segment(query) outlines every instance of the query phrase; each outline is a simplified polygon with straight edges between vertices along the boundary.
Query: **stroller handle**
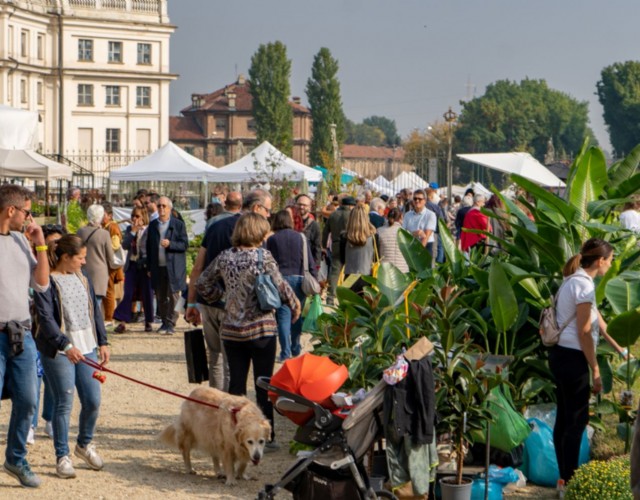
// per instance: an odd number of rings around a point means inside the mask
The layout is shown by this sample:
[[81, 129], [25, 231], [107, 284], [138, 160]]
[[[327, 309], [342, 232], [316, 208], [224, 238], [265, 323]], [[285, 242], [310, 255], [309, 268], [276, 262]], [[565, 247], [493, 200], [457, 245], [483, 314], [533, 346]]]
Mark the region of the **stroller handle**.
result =
[[324, 407], [297, 394], [288, 391], [273, 385], [270, 382], [270, 377], [261, 376], [257, 378], [256, 385], [265, 390], [270, 391], [290, 399], [299, 404], [309, 408], [314, 411], [315, 425], [321, 428], [328, 427], [332, 421], [332, 413]]

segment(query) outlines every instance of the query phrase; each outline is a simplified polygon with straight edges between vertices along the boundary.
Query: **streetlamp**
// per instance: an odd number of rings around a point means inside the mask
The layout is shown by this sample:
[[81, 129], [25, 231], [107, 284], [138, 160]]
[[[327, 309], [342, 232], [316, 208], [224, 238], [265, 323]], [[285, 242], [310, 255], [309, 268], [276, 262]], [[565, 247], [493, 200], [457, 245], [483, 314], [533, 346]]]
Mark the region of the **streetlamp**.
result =
[[452, 176], [453, 178], [452, 169], [452, 147], [453, 125], [457, 117], [456, 113], [452, 111], [451, 107], [449, 107], [448, 111], [443, 114], [443, 117], [448, 124], [449, 128], [448, 143], [447, 170], [448, 198], [450, 203], [452, 199]]

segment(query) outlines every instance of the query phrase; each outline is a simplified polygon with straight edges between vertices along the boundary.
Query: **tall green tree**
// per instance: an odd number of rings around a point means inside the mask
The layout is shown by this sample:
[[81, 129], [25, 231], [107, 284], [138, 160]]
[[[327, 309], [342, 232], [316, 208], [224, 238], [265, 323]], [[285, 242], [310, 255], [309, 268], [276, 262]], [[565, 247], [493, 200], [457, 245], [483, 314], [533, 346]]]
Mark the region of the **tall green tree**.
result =
[[590, 139], [590, 143], [595, 144], [595, 137], [588, 125], [588, 102], [578, 101], [567, 94], [549, 88], [545, 80], [524, 79], [519, 83], [503, 80], [488, 85], [484, 95], [467, 102], [462, 102], [462, 107], [455, 133], [457, 148], [460, 152], [497, 152], [528, 151], [539, 160], [543, 161], [551, 139], [557, 157], [573, 157], [580, 149], [586, 136]]
[[640, 122], [638, 118], [640, 111], [640, 61], [628, 61], [623, 63], [618, 63], [605, 67], [601, 73], [601, 80], [597, 82], [597, 93], [604, 110], [604, 120], [608, 128], [610, 140], [614, 150], [615, 155], [621, 157], [630, 152], [634, 147], [640, 143]]
[[395, 121], [386, 117], [373, 115], [373, 116], [365, 118], [362, 123], [366, 125], [378, 128], [385, 134], [385, 145], [391, 147], [401, 145], [401, 139], [398, 133]]
[[257, 142], [268, 141], [286, 155], [291, 155], [293, 143], [292, 132], [293, 112], [289, 103], [290, 87], [291, 62], [287, 57], [286, 45], [279, 41], [266, 44], [261, 44], [252, 57], [249, 72], [250, 90], [253, 100], [253, 113], [256, 123]]
[[306, 92], [311, 112], [313, 123], [313, 132], [310, 147], [310, 161], [315, 165], [323, 164], [323, 154], [334, 156], [331, 132], [331, 125], [335, 123], [338, 148], [340, 152], [345, 138], [345, 120], [340, 91], [340, 85], [337, 74], [339, 68], [338, 61], [333, 58], [329, 49], [323, 47], [314, 58], [311, 77], [307, 82]]
[[372, 146], [383, 146], [385, 143], [386, 137], [383, 131], [379, 127], [368, 125], [361, 123], [356, 123], [346, 118], [345, 125], [345, 142], [348, 144], [354, 144]]

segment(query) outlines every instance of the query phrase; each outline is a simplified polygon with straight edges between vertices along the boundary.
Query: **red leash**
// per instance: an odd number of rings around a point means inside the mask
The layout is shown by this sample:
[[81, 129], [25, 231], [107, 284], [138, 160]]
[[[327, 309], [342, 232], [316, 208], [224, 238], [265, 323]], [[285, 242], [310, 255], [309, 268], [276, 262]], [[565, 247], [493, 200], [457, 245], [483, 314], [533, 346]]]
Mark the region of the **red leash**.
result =
[[233, 408], [229, 409], [210, 403], [192, 398], [142, 381], [128, 376], [105, 367], [90, 359], [84, 357], [81, 361], [94, 369], [113, 374], [134, 383], [174, 396], [188, 401], [218, 409], [229, 411], [231, 413], [234, 426], [237, 422], [236, 414], [240, 411], [241, 408]]

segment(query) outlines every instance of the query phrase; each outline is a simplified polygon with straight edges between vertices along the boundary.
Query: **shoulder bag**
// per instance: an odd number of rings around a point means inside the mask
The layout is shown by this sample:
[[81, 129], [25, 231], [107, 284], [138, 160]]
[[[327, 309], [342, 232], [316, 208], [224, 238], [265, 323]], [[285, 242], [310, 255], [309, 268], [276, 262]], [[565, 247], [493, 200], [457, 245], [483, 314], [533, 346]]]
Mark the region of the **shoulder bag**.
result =
[[557, 320], [557, 313], [556, 309], [558, 297], [562, 288], [571, 278], [569, 278], [562, 283], [555, 296], [551, 296], [551, 305], [544, 308], [541, 312], [539, 324], [539, 332], [542, 344], [547, 347], [551, 347], [555, 345], [559, 342], [559, 338], [561, 334], [576, 316], [575, 313], [561, 326], [558, 325]]
[[271, 311], [278, 308], [282, 305], [279, 292], [270, 275], [264, 272], [263, 255], [263, 249], [258, 247], [258, 268], [259, 274], [256, 276], [255, 289], [260, 309], [265, 312]]
[[306, 296], [312, 296], [321, 293], [321, 287], [319, 283], [314, 276], [310, 273], [309, 269], [308, 256], [307, 241], [305, 235], [302, 233], [300, 233], [303, 243], [302, 247], [303, 253], [303, 279], [301, 287], [303, 292]]

